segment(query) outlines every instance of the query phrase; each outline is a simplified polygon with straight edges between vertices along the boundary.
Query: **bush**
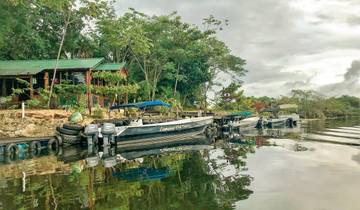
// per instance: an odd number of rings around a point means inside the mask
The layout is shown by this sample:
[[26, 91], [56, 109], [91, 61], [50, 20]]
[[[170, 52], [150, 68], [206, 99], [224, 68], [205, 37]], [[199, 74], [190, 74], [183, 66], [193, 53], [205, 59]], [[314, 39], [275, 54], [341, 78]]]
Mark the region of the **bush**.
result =
[[83, 115], [85, 115], [87, 110], [87, 100], [86, 95], [81, 95], [79, 100], [77, 104], [72, 106], [73, 107], [71, 107], [74, 111], [79, 112]]
[[26, 104], [29, 108], [36, 108], [40, 107], [41, 103], [39, 100], [35, 99], [30, 99], [32, 100], [28, 100], [27, 99]]
[[93, 118], [98, 119], [103, 119], [105, 115], [105, 111], [106, 110], [102, 109], [98, 104], [93, 111], [92, 116]]
[[11, 106], [12, 104], [11, 105], [12, 100], [12, 96], [8, 96], [6, 97], [0, 97], [0, 108], [7, 108]]

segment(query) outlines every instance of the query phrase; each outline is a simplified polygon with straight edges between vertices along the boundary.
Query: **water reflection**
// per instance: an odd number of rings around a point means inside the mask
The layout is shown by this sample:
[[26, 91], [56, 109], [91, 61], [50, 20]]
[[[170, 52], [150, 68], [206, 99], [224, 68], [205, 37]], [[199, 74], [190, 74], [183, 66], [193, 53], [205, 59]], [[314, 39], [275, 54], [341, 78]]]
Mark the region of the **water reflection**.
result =
[[[276, 129], [250, 132], [242, 135], [234, 135], [231, 139], [221, 140], [213, 145], [193, 145], [138, 151], [119, 152], [116, 148], [110, 147], [103, 148], [95, 147], [84, 148], [80, 147], [66, 147], [50, 153], [44, 150], [37, 154], [21, 153], [18, 158], [0, 160], [0, 209], [150, 209], [234, 209], [238, 208], [253, 209], [287, 209], [294, 206], [290, 203], [298, 201], [309, 209], [313, 206], [321, 207], [342, 206], [315, 192], [322, 188], [331, 198], [333, 182], [346, 193], [348, 201], [352, 201], [356, 190], [350, 182], [340, 181], [345, 179], [357, 184], [359, 168], [360, 152], [359, 147], [353, 147], [304, 141], [302, 133], [323, 131], [330, 128], [356, 125], [357, 122], [344, 123], [324, 122], [320, 121], [316, 123], [312, 121], [294, 129]], [[322, 205], [315, 205], [312, 197], [305, 197], [306, 193], [318, 199]], [[321, 175], [321, 180], [315, 179]]]
[[[253, 146], [232, 146], [222, 150], [222, 154], [215, 157], [211, 155], [214, 148], [208, 145], [196, 145], [184, 147], [159, 149], [135, 152], [118, 153], [112, 148], [104, 148], [105, 150], [94, 148], [83, 149], [74, 147], [64, 148], [57, 153], [29, 159], [17, 160], [8, 164], [0, 165], [0, 206], [4, 209], [76, 209], [80, 208], [99, 209], [117, 208], [122, 209], [181, 209], [185, 207], [193, 209], [233, 209], [235, 202], [249, 197], [252, 192], [247, 189], [253, 179], [249, 176], [240, 175], [239, 171], [247, 164], [241, 159], [246, 158], [246, 152], [253, 151]], [[222, 158], [226, 159], [226, 165], [235, 167], [233, 171], [225, 176], [223, 171], [213, 172], [225, 165], [216, 161]]]

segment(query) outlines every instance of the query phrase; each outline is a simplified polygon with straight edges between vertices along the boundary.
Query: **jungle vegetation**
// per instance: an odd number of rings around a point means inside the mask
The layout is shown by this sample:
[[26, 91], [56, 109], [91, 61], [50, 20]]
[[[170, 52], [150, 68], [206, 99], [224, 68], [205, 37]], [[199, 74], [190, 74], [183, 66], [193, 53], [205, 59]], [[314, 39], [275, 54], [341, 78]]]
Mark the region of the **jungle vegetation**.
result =
[[[245, 96], [239, 79], [246, 74], [245, 60], [232, 54], [231, 50], [223, 41], [219, 40], [217, 34], [222, 30], [226, 30], [229, 24], [228, 20], [219, 20], [211, 15], [203, 19], [202, 25], [198, 26], [184, 22], [176, 12], [170, 14], [157, 16], [150, 16], [131, 8], [125, 13], [120, 15], [116, 14], [112, 2], [105, 0], [98, 1], [86, 0], [64, 0], [60, 2], [55, 0], [2, 0], [0, 6], [0, 60], [25, 59], [78, 58], [104, 57], [109, 62], [126, 62], [130, 73], [125, 85], [119, 86], [117, 82], [124, 79], [111, 75], [99, 74], [94, 76], [100, 78], [107, 78], [109, 86], [104, 88], [94, 87], [94, 93], [106, 95], [114, 101], [116, 96], [125, 93], [129, 95], [128, 102], [136, 101], [162, 99], [171, 103], [176, 107], [204, 109], [210, 107], [215, 110], [230, 111], [246, 111], [250, 110], [258, 112], [264, 109], [286, 103], [296, 104], [300, 107], [297, 111], [305, 118], [335, 117], [353, 115], [359, 115], [360, 105], [359, 98], [348, 96], [329, 98], [310, 90], [293, 90], [290, 95], [277, 98]], [[238, 78], [234, 82], [218, 91], [216, 79], [220, 71], [229, 74], [229, 78]], [[75, 90], [84, 91], [84, 87], [74, 87], [66, 83], [54, 87], [54, 96], [69, 93]], [[210, 91], [216, 92], [215, 99], [210, 100], [206, 95]], [[43, 90], [39, 90], [47, 101], [50, 97]], [[64, 98], [72, 98], [67, 95]]]
[[[353, 96], [327, 97], [313, 90], [292, 90], [289, 96], [282, 96], [275, 98], [264, 96], [266, 97], [249, 97], [244, 95], [244, 92], [239, 84], [235, 83], [231, 83], [228, 87], [222, 88], [214, 102], [214, 110], [224, 110], [232, 112], [241, 111], [251, 111], [261, 113], [269, 109], [275, 110], [279, 114], [286, 114], [297, 113], [304, 118], [331, 118], [355, 116], [360, 116], [360, 99]], [[280, 110], [278, 106], [284, 104], [294, 104], [298, 106], [298, 108]]]
[[[119, 16], [115, 14], [114, 8], [108, 1], [66, 0], [61, 2], [50, 0], [5, 0], [0, 3], [1, 22], [3, 26], [0, 31], [0, 60], [20, 59], [79, 58], [104, 57], [110, 62], [126, 62], [130, 73], [129, 82], [138, 84], [137, 92], [129, 95], [131, 101], [162, 99], [174, 99], [186, 106], [192, 106], [196, 101], [205, 102], [206, 93], [214, 84], [214, 79], [220, 71], [233, 73], [238, 76], [244, 75], [245, 60], [232, 54], [228, 46], [217, 38], [216, 34], [228, 24], [227, 20], [222, 21], [216, 19], [212, 16], [203, 19], [203, 23], [200, 27], [186, 23], [175, 12], [167, 15], [155, 16], [150, 16], [130, 8], [126, 13]], [[132, 88], [122, 88], [124, 93], [134, 92]]]

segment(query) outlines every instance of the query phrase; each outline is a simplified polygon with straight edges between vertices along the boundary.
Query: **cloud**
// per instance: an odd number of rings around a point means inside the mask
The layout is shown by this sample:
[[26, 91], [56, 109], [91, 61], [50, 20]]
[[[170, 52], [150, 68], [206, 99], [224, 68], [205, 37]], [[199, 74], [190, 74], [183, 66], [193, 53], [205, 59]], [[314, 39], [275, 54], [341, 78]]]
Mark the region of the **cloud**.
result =
[[360, 75], [360, 60], [356, 60], [358, 61], [353, 61], [351, 66], [347, 71], [344, 76], [344, 81], [347, 82], [355, 82], [359, 81]]
[[327, 85], [323, 86], [318, 89], [321, 92], [327, 93], [328, 97], [329, 96], [354, 95], [360, 97], [360, 60], [356, 60], [352, 62], [351, 67], [347, 69], [346, 73], [344, 74], [344, 78], [342, 82]]
[[[309, 87], [317, 89], [321, 86], [342, 81], [338, 75], [343, 75], [350, 61], [360, 58], [360, 31], [358, 26], [360, 5], [360, 0], [230, 0], [223, 1], [215, 0], [184, 0], [180, 1], [172, 0], [122, 0], [116, 3], [117, 14], [121, 15], [128, 7], [132, 7], [151, 15], [168, 14], [173, 11], [177, 11], [182, 16], [184, 21], [195, 24], [201, 27], [201, 22], [203, 18], [213, 14], [216, 18], [229, 20], [230, 25], [217, 35], [231, 48], [234, 54], [247, 60], [248, 74], [243, 78], [246, 95], [270, 95], [274, 96], [289, 93], [289, 88], [309, 85]], [[351, 89], [349, 94], [357, 94], [356, 89]]]
[[360, 16], [356, 15], [352, 16], [351, 16], [347, 18], [347, 23], [352, 26], [359, 26], [360, 24]]

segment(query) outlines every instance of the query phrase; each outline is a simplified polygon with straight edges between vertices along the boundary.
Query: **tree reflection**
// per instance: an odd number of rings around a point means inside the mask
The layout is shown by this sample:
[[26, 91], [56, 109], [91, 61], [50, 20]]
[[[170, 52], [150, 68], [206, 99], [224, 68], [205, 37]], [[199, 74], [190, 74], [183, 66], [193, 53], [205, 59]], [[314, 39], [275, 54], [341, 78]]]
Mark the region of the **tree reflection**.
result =
[[[69, 163], [65, 171], [59, 171], [44, 175], [40, 172], [27, 178], [28, 182], [26, 191], [21, 193], [21, 178], [3, 180], [0, 190], [1, 196], [0, 201], [5, 209], [80, 209], [139, 209], [160, 209], [232, 209], [235, 202], [246, 199], [253, 193], [247, 188], [253, 179], [249, 176], [239, 174], [246, 165], [244, 159], [249, 152], [253, 152], [253, 146], [240, 146], [236, 147], [228, 146], [221, 150], [227, 164], [235, 169], [234, 173], [229, 176], [224, 176], [221, 171], [222, 166], [212, 159], [210, 152], [205, 150], [182, 153], [171, 153], [145, 157], [142, 163], [136, 162], [119, 164], [111, 168], [106, 168], [102, 165], [86, 168], [83, 160]], [[140, 178], [127, 179], [122, 176], [117, 176], [116, 173], [123, 173], [131, 170], [131, 173], [139, 172]], [[144, 173], [165, 173], [157, 176], [144, 175]], [[214, 169], [219, 171], [214, 173]]]

